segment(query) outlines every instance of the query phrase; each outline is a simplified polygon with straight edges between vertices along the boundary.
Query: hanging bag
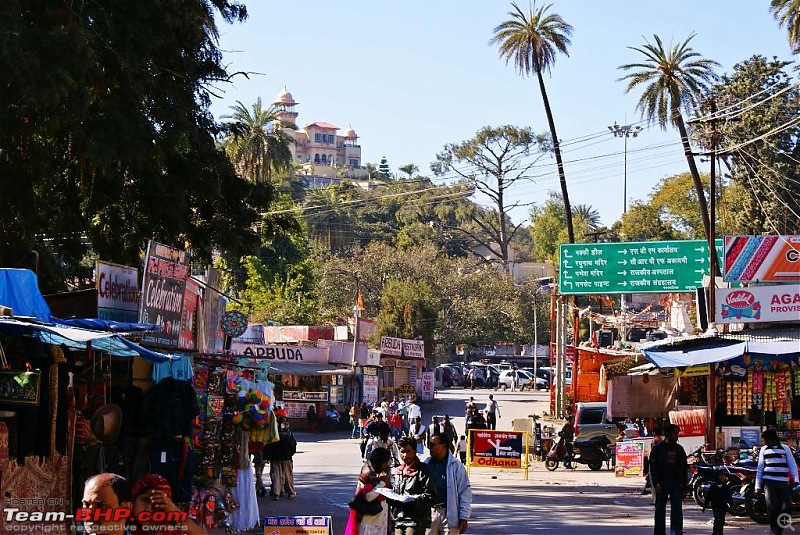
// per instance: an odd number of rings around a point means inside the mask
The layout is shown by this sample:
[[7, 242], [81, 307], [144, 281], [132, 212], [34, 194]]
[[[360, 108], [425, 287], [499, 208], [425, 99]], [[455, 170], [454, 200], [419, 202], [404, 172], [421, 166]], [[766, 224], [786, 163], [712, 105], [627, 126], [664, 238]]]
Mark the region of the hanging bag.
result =
[[382, 512], [382, 506], [379, 500], [377, 499], [370, 501], [366, 499], [366, 495], [363, 491], [359, 491], [348, 505], [352, 509], [359, 515], [373, 516]]

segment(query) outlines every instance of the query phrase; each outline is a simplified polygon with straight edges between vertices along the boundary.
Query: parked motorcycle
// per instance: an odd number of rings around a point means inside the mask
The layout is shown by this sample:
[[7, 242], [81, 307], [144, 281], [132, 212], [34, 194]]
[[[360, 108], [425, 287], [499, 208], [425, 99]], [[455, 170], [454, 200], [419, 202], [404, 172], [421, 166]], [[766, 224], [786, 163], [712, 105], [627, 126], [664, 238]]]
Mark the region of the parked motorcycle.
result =
[[[753, 464], [749, 461], [744, 461], [739, 465], [722, 465], [699, 468], [700, 479], [693, 486], [693, 498], [699, 506], [706, 507], [708, 493], [720, 471], [725, 472], [726, 483], [732, 495], [741, 492], [741, 488], [749, 482], [755, 480], [756, 467], [752, 466], [746, 466], [745, 463]], [[732, 516], [745, 517], [751, 514], [746, 500], [732, 500], [727, 509]]]
[[565, 441], [559, 436], [553, 443], [551, 448], [546, 457], [545, 462], [545, 468], [549, 471], [553, 471], [557, 469], [560, 462], [564, 462], [564, 467], [568, 469], [572, 469], [578, 464], [586, 464], [591, 470], [596, 471], [601, 469], [603, 462], [609, 461], [609, 448], [610, 442], [605, 436], [595, 439], [584, 441], [578, 441], [573, 443], [573, 455], [569, 456]]

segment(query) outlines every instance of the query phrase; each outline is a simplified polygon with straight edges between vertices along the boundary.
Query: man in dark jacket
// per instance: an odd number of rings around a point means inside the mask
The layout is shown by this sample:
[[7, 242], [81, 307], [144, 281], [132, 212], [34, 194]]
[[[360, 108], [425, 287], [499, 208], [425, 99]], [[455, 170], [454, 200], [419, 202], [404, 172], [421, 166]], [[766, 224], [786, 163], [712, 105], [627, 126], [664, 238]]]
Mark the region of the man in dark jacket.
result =
[[296, 452], [297, 442], [290, 430], [288, 420], [279, 417], [279, 441], [267, 444], [264, 448], [264, 458], [270, 462], [270, 473], [271, 485], [270, 494], [273, 500], [277, 500], [285, 492], [289, 499], [294, 499], [296, 495], [293, 478], [293, 457]]
[[431, 523], [431, 509], [433, 497], [435, 490], [430, 468], [427, 464], [421, 462], [417, 455], [417, 441], [412, 437], [402, 437], [399, 442], [399, 450], [402, 463], [395, 471], [393, 492], [406, 497], [406, 501], [392, 501], [391, 513], [395, 523], [395, 535], [423, 535]]
[[670, 528], [673, 535], [681, 535], [683, 525], [682, 502], [686, 486], [687, 466], [687, 460], [685, 451], [681, 445], [677, 443], [679, 432], [678, 426], [674, 424], [665, 425], [665, 441], [656, 444], [650, 452], [650, 474], [656, 501], [654, 520], [654, 535], [666, 535], [666, 505], [668, 498], [670, 502]]

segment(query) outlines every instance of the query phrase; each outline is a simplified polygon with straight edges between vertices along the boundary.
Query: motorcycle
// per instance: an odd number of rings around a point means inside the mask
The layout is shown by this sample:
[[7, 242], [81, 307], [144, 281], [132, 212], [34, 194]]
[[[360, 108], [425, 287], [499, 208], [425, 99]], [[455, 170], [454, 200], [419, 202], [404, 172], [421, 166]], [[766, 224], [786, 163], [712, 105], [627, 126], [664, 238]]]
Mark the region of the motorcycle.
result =
[[[768, 512], [765, 499], [764, 494], [755, 492], [755, 476], [752, 479], [743, 484], [739, 492], [732, 495], [732, 502], [738, 507], [742, 507], [746, 508], [751, 519], [760, 524], [765, 524], [769, 523]], [[794, 485], [791, 490], [792, 510], [796, 511], [800, 510], [800, 483]]]
[[[695, 483], [692, 492], [695, 501], [700, 507], [707, 508], [707, 496], [720, 471], [725, 473], [726, 484], [730, 491], [732, 496], [741, 491], [740, 489], [749, 482], [755, 480], [756, 467], [746, 466], [744, 462], [740, 465], [727, 465], [700, 467], [698, 471], [700, 479]], [[745, 499], [740, 500], [732, 499], [727, 508], [728, 513], [737, 517], [745, 517], [750, 515], [750, 509]]]
[[558, 468], [559, 464], [562, 460], [566, 469], [574, 469], [575, 464], [586, 464], [591, 470], [596, 471], [601, 469], [603, 462], [609, 461], [609, 449], [610, 441], [604, 436], [600, 438], [586, 441], [578, 441], [573, 444], [574, 453], [569, 455], [564, 438], [559, 436], [553, 443], [551, 448], [546, 457], [545, 462], [545, 468], [549, 471], [554, 471]]

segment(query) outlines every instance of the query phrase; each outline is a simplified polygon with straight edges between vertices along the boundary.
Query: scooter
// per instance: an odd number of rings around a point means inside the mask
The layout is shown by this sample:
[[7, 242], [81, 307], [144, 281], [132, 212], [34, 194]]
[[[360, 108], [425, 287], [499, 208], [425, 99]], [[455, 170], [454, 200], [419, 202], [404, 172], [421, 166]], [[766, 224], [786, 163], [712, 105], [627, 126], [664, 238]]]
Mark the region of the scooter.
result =
[[573, 444], [574, 453], [570, 456], [567, 450], [566, 443], [560, 435], [554, 442], [545, 459], [545, 468], [549, 471], [554, 471], [559, 467], [559, 462], [563, 461], [565, 469], [575, 469], [575, 463], [588, 465], [591, 470], [596, 471], [601, 469], [603, 463], [609, 459], [608, 448], [610, 441], [604, 436], [600, 438], [586, 441], [578, 441]]

